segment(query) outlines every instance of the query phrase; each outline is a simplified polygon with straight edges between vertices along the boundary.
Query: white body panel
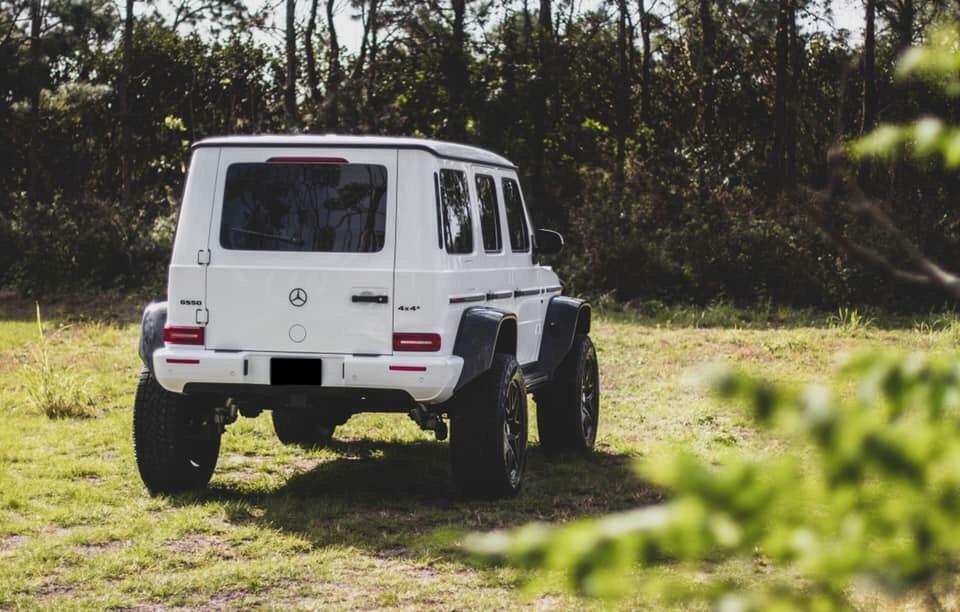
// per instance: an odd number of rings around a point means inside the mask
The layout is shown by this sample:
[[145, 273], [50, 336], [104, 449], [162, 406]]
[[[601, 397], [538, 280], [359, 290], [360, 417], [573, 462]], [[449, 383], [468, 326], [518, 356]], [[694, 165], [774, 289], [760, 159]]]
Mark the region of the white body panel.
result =
[[[322, 386], [405, 390], [419, 403], [447, 401], [454, 391], [464, 361], [452, 353], [463, 311], [473, 306], [488, 306], [516, 314], [518, 323], [517, 358], [522, 365], [537, 361], [547, 303], [560, 292], [558, 277], [551, 269], [534, 264], [532, 249], [515, 253], [509, 245], [502, 179], [519, 180], [509, 162], [487, 151], [428, 141], [430, 148], [409, 145], [409, 140], [338, 137], [255, 137], [206, 141], [193, 155], [170, 268], [168, 325], [194, 326], [205, 317], [205, 346], [168, 345], [153, 354], [156, 377], [166, 389], [181, 393], [187, 383], [269, 384], [271, 357], [317, 357], [323, 360]], [[280, 252], [230, 250], [220, 247], [219, 237], [225, 175], [230, 163], [261, 162], [275, 156], [298, 157], [318, 156], [344, 158], [351, 163], [380, 164], [387, 169], [387, 211], [384, 247], [377, 253]], [[442, 245], [434, 175], [444, 168], [465, 172], [469, 187], [474, 249], [469, 254], [450, 254]], [[480, 228], [476, 173], [494, 177], [503, 244], [500, 252], [486, 253]], [[427, 353], [393, 351], [393, 333], [435, 333], [442, 337], [439, 351]], [[387, 295], [387, 303], [354, 303], [350, 297], [360, 294]], [[307, 302], [299, 308], [290, 304], [290, 292], [297, 287], [307, 292]], [[300, 326], [306, 333], [301, 341], [291, 337], [291, 327]], [[198, 251], [209, 250], [209, 265], [198, 263]], [[472, 301], [451, 304], [451, 298], [466, 297]], [[409, 371], [407, 365], [426, 370]]]
[[[270, 158], [317, 156], [317, 151], [308, 149], [238, 148], [221, 149], [216, 191], [209, 233], [210, 263], [207, 270], [206, 297], [209, 319], [206, 329], [206, 347], [214, 349], [388, 355], [392, 352], [392, 302], [396, 214], [397, 150], [323, 150], [323, 157], [345, 158], [352, 164], [368, 164], [385, 167], [387, 172], [386, 227], [384, 246], [376, 253], [272, 251], [246, 251], [223, 248], [220, 243], [221, 220], [226, 172], [231, 164], [265, 162]], [[387, 303], [353, 302], [354, 295], [386, 296]], [[291, 292], [301, 289], [306, 301], [299, 307], [290, 302]]]

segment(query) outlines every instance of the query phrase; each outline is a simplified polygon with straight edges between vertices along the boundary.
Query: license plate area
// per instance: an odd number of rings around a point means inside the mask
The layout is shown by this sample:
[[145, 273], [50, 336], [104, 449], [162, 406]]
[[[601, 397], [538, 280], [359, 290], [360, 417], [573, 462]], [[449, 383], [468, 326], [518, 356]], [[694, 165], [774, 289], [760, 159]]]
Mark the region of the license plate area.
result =
[[299, 386], [320, 386], [322, 379], [322, 360], [318, 359], [290, 358], [270, 358], [270, 384], [278, 386], [294, 385]]

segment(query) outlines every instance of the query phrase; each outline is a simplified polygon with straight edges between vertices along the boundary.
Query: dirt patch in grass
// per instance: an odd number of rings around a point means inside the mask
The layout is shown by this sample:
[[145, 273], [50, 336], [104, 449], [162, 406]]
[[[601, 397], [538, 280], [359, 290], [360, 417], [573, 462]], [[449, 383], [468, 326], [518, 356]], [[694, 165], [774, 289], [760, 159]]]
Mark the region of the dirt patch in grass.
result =
[[201, 534], [192, 534], [187, 536], [166, 542], [164, 548], [179, 555], [200, 555], [212, 553], [223, 558], [233, 558], [234, 554], [230, 544], [221, 537], [217, 535]]
[[28, 536], [20, 535], [13, 535], [0, 538], [0, 556], [6, 556], [12, 554], [29, 540]]
[[125, 542], [118, 540], [109, 540], [111, 541], [79, 544], [75, 547], [85, 556], [93, 555], [118, 550], [124, 546]]
[[251, 594], [238, 589], [226, 589], [215, 593], [202, 605], [202, 609], [226, 610], [238, 608], [240, 603]]
[[297, 458], [287, 464], [296, 472], [308, 472], [314, 469], [323, 463], [321, 460], [313, 458]]
[[41, 602], [52, 599], [58, 599], [73, 595], [76, 590], [71, 586], [55, 582], [48, 582], [35, 591], [34, 595], [37, 600]]

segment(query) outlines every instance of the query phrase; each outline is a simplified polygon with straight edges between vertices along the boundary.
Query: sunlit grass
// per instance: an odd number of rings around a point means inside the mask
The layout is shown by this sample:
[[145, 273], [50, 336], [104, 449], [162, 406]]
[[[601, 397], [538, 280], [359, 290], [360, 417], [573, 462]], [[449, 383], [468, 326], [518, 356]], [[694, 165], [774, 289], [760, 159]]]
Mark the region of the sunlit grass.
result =
[[[838, 353], [870, 346], [893, 346], [905, 350], [938, 350], [956, 347], [958, 326], [954, 317], [908, 321], [898, 328], [881, 319], [854, 332], [828, 323], [830, 313], [788, 311], [771, 307], [748, 313], [731, 307], [658, 309], [654, 315], [613, 309], [595, 319], [593, 335], [599, 351], [603, 400], [599, 449], [593, 456], [560, 462], [539, 453], [534, 431], [527, 486], [519, 499], [496, 502], [464, 502], [453, 497], [446, 444], [436, 442], [401, 415], [361, 415], [338, 430], [333, 447], [313, 452], [284, 447], [274, 437], [267, 414], [229, 427], [209, 492], [191, 496], [150, 498], [140, 483], [132, 457], [130, 407], [139, 366], [136, 347], [139, 304], [131, 304], [105, 322], [84, 313], [97, 311], [51, 307], [46, 326], [50, 368], [70, 368], [84, 383], [98, 416], [90, 419], [51, 419], [29, 408], [31, 388], [24, 376], [38, 337], [31, 304], [0, 302], [0, 485], [0, 607], [252, 606], [330, 608], [428, 607], [484, 609], [527, 606], [551, 609], [580, 608], [551, 576], [534, 591], [516, 589], [530, 577], [518, 570], [477, 567], [460, 549], [460, 533], [542, 520], [561, 521], [660, 501], [662, 493], [635, 478], [632, 466], [637, 458], [654, 454], [665, 445], [680, 445], [715, 461], [733, 446], [760, 457], [778, 454], [789, 441], [756, 432], [737, 409], [708, 400], [701, 390], [681, 384], [682, 373], [703, 362], [725, 360], [775, 380], [797, 383], [825, 379]], [[704, 572], [748, 582], [767, 579], [770, 568], [752, 564], [728, 564], [697, 569], [666, 567], [648, 571], [694, 585]], [[658, 603], [638, 595], [624, 607], [659, 608]]]

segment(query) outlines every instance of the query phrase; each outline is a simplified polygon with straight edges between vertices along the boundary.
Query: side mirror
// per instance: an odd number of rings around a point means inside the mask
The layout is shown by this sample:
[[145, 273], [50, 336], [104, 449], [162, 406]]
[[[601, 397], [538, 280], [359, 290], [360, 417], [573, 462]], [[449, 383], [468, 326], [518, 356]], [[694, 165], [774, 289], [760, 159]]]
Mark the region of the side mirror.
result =
[[535, 239], [535, 253], [545, 255], [550, 255], [559, 253], [564, 245], [564, 240], [561, 234], [555, 231], [547, 229], [536, 229], [534, 237]]

